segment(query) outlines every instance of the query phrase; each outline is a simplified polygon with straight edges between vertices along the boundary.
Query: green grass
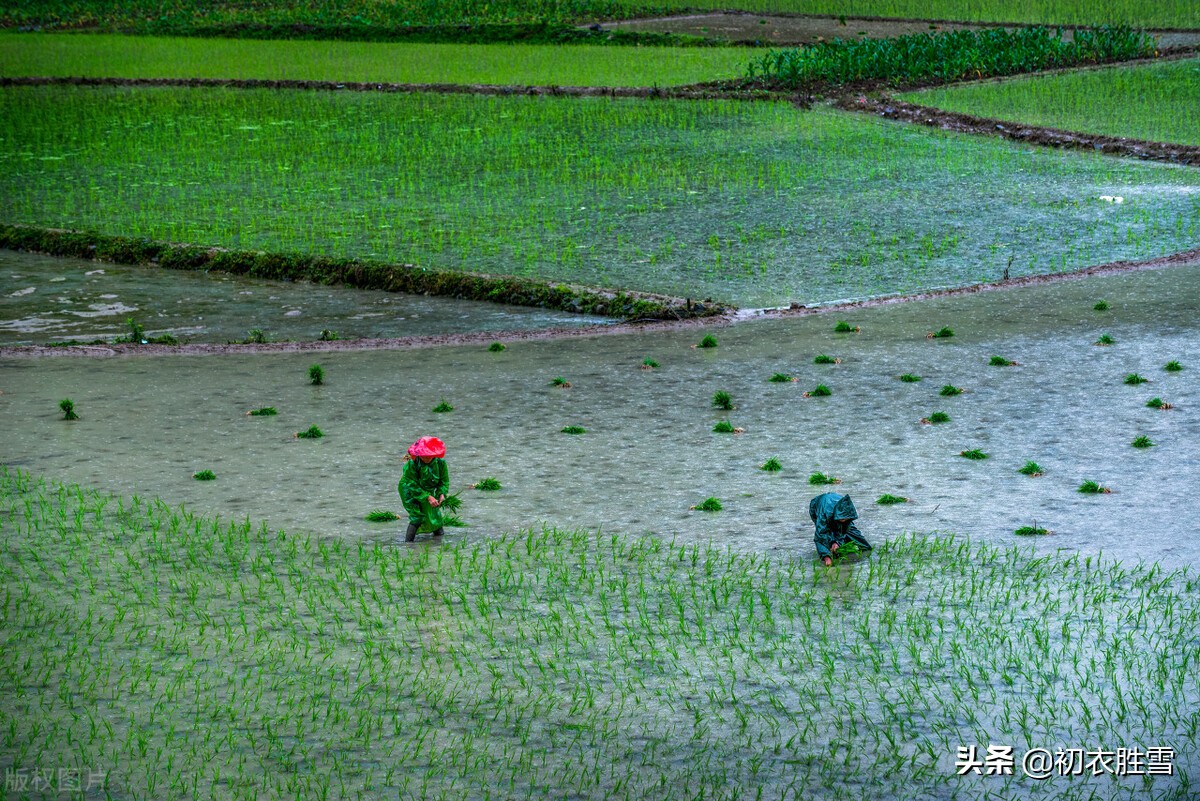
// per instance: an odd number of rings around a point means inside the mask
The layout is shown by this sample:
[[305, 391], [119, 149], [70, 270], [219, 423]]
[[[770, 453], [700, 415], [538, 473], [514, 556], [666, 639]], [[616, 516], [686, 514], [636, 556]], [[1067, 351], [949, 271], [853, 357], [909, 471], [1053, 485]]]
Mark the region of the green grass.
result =
[[[546, 528], [449, 541], [436, 548], [407, 548], [274, 531], [262, 524], [209, 519], [160, 501], [114, 497], [1, 472], [0, 582], [9, 594], [0, 607], [6, 658], [0, 661], [0, 735], [14, 764], [103, 766], [113, 797], [160, 798], [548, 798], [730, 798], [730, 786], [749, 798], [919, 799], [944, 793], [957, 744], [994, 736], [1017, 744], [1121, 742], [1179, 746], [1195, 741], [1200, 719], [1190, 670], [1200, 598], [1194, 573], [989, 547], [952, 538], [903, 535], [877, 544], [868, 568], [826, 575], [808, 559], [744, 554], [722, 547]], [[1177, 776], [1138, 781], [1138, 790], [1165, 801], [1184, 801], [1190, 790]], [[1056, 799], [1083, 801], [1096, 786], [1074, 781], [1056, 790]], [[847, 662], [859, 666], [849, 693], [844, 685]]]
[[1109, 136], [1200, 146], [1200, 129], [1193, 115], [1179, 112], [1200, 102], [1200, 58], [1161, 63], [1065, 73], [903, 94], [902, 99], [928, 106], [1028, 125], [1035, 125]]
[[[1174, 167], [1049, 150], [898, 125], [822, 108], [800, 113], [790, 104], [307, 92], [165, 88], [7, 87], [0, 94], [0, 221], [228, 247], [379, 260], [659, 292], [757, 306], [876, 295], [996, 279], [1015, 253], [1012, 275], [1054, 272], [1120, 259], [1165, 255], [1193, 246], [1200, 234], [1200, 176]], [[1124, 205], [1095, 208], [1095, 187], [1117, 184], [1128, 197]]]
[[864, 81], [887, 82], [893, 85], [924, 85], [976, 78], [1021, 74], [1040, 70], [1153, 56], [1156, 50], [1151, 35], [1124, 27], [1077, 30], [1069, 41], [1061, 29], [1043, 27], [1006, 29], [957, 30], [903, 35], [891, 38], [834, 39], [799, 48], [772, 50], [750, 61], [746, 76], [774, 87], [793, 89]]
[[253, 40], [50, 34], [0, 34], [0, 76], [73, 76], [139, 78], [204, 78], [360, 82], [572, 86], [665, 87], [740, 77], [749, 54], [745, 48], [652, 47], [633, 50], [582, 45], [456, 44]]

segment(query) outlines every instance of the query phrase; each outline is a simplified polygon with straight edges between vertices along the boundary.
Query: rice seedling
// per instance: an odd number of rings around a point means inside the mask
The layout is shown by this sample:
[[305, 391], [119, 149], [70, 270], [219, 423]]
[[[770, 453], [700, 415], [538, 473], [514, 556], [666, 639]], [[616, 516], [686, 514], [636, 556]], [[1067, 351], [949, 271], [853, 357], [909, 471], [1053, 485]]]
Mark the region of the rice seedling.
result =
[[126, 342], [132, 344], [147, 344], [145, 333], [144, 326], [130, 316], [126, 321], [127, 335], [116, 340], [119, 342]]
[[861, 332], [861, 327], [857, 326], [852, 326], [846, 321], [838, 320], [833, 329], [835, 333], [857, 333]]
[[1146, 407], [1162, 410], [1168, 410], [1173, 408], [1173, 404], [1163, 401], [1160, 397], [1155, 397], [1146, 402]]
[[339, 340], [339, 334], [335, 331], [328, 329], [323, 329], [319, 335], [319, 341], [335, 341]]
[[555, 387], [564, 388], [570, 388], [572, 384], [563, 377], [559, 376], [554, 378], [550, 381], [550, 385]]
[[471, 488], [483, 491], [496, 491], [501, 489], [502, 487], [501, 483], [494, 477], [487, 477], [472, 485]]
[[951, 397], [959, 395], [963, 393], [964, 389], [948, 384], [940, 388], [939, 395], [946, 397]]
[[561, 429], [561, 433], [572, 435], [581, 435], [586, 433], [586, 429], [580, 426], [570, 425]]
[[454, 411], [454, 407], [443, 399], [432, 409], [432, 413], [448, 413]]
[[441, 506], [445, 511], [454, 512], [461, 510], [462, 505], [462, 501], [459, 493], [452, 493], [447, 495], [441, 505]]
[[1127, 385], [1138, 385], [1149, 382], [1150, 380], [1136, 373], [1128, 373], [1123, 380], [1123, 383]]
[[1028, 459], [1023, 466], [1017, 470], [1018, 473], [1032, 477], [1039, 477], [1044, 475], [1044, 470], [1037, 462]]
[[1040, 527], [1035, 524], [1031, 525], [1022, 526], [1013, 531], [1015, 535], [1022, 536], [1042, 536], [1049, 535], [1051, 532], [1047, 529]]
[[1135, 448], [1146, 448], [1153, 447], [1156, 445], [1147, 435], [1140, 435], [1131, 442], [1131, 446]]
[[1173, 360], [1165, 364], [1163, 369], [1168, 372], [1179, 372], [1184, 369], [1182, 365], [1179, 361]]
[[314, 424], [305, 430], [294, 434], [294, 438], [303, 439], [317, 439], [322, 437], [325, 435], [318, 426]]
[[735, 409], [731, 395], [727, 391], [719, 390], [714, 393], [711, 405], [715, 408], [720, 410], [729, 411]]
[[921, 376], [909, 373], [906, 373], [899, 376], [899, 380], [905, 383], [916, 383], [922, 381]]
[[943, 327], [936, 331], [926, 332], [926, 338], [932, 339], [949, 338], [954, 336], [954, 333], [952, 329], [948, 327]]
[[1109, 309], [1109, 304], [1104, 300], [1100, 300], [1092, 307], [1096, 311], [1105, 311]]
[[364, 519], [370, 522], [388, 522], [398, 520], [400, 517], [390, 510], [379, 509], [375, 509], [368, 512]]
[[505, 350], [506, 346], [502, 343], [497, 341], [490, 344], [487, 350], [490, 352], [501, 352]]
[[1115, 344], [1115, 339], [1108, 334], [1102, 334], [1096, 341], [1094, 344], [1098, 346], [1106, 346], [1110, 345]]
[[715, 512], [720, 511], [724, 508], [722, 504], [716, 497], [710, 497], [689, 509], [708, 512]]
[[1007, 359], [1002, 356], [994, 355], [989, 358], [989, 366], [1017, 366], [1019, 363], [1015, 361]]
[[[805, 148], [778, 149], [773, 135], [794, 120], [788, 104], [717, 101], [580, 102], [577, 98], [162, 88], [14, 86], [0, 88], [0, 161], [37, 166], [35, 171], [0, 170], [0, 190], [11, 223], [113, 231], [137, 242], [193, 242], [197, 247], [175, 254], [180, 261], [203, 255], [211, 269], [385, 285], [408, 274], [383, 265], [410, 264], [462, 287], [461, 272], [488, 273], [606, 288], [626, 287], [762, 307], [793, 298], [797, 285], [814, 301], [971, 283], [995, 274], [1002, 256], [989, 250], [998, 233], [1029, 217], [1020, 244], [1038, 260], [1013, 265], [1018, 275], [1177, 252], [1193, 246], [1200, 232], [1187, 190], [1192, 179], [1169, 166], [1051, 151], [1034, 157], [1042, 180], [1011, 194], [1011, 175], [1028, 168], [1029, 152], [989, 138], [907, 133], [831, 109], [814, 108], [806, 116]], [[1108, 219], [1059, 198], [1113, 183], [1139, 189], [1135, 219]], [[822, 213], [802, 225], [778, 197], [804, 197]], [[956, 225], [963, 203], [945, 192], [947, 181], [972, 187], [971, 213]], [[324, 271], [319, 257], [364, 259], [362, 267]], [[900, 193], [877, 192], [880, 164], [899, 181]], [[172, 126], [124, 127], [128, 119], [172, 119]], [[209, 246], [248, 255], [212, 257]], [[87, 193], [62, 193], [61, 186], [89, 186]], [[665, 141], [679, 143], [665, 154], [651, 145]], [[234, 182], [216, 165], [237, 166]], [[389, 171], [398, 162], [407, 165], [403, 177]]]
[[892, 505], [909, 502], [909, 498], [886, 493], [884, 493], [877, 499], [876, 503], [880, 505]]
[[[1186, 115], [1175, 114], [1171, 110], [1183, 107], [1200, 92], [1200, 79], [1196, 72], [1197, 59], [1192, 59], [1090, 70], [945, 89], [905, 95], [910, 101], [974, 115], [1085, 133], [1189, 145], [1200, 145], [1200, 135]], [[1093, 307], [1099, 311], [1107, 310], [1108, 304], [1102, 300]]]
[[729, 420], [721, 420], [716, 423], [712, 429], [713, 433], [742, 433], [743, 429], [735, 428]]
[[63, 413], [63, 420], [75, 420], [80, 419], [75, 410], [73, 399], [65, 398], [60, 400], [58, 406]]
[[197, 472], [192, 475], [195, 480], [206, 481], [215, 480], [216, 476], [214, 472], [208, 468]]
[[323, 385], [324, 381], [324, 369], [318, 364], [313, 364], [308, 369], [308, 375], [311, 385]]
[[706, 334], [695, 347], [705, 349], [709, 349], [718, 347], [717, 339], [712, 334]]
[[776, 372], [767, 380], [773, 383], [793, 383], [798, 381], [798, 378], [786, 373]]
[[840, 364], [843, 359], [823, 354], [819, 354], [814, 359], [814, 364]]
[[246, 416], [273, 416], [277, 415], [277, 408], [268, 406], [253, 410], [246, 411]]
[[808, 392], [803, 393], [803, 397], [827, 397], [832, 395], [832, 391], [825, 385], [819, 384]]
[[814, 472], [809, 476], [808, 483], [811, 485], [828, 485], [839, 484], [841, 483], [841, 479], [819, 472]]
[[989, 458], [988, 454], [979, 449], [962, 450], [959, 455], [964, 458], [972, 460], [983, 460]]
[[658, 362], [651, 358], [648, 357], [642, 360], [641, 369], [650, 370], [657, 369], [661, 366]]
[[924, 424], [940, 424], [950, 422], [951, 417], [947, 414], [939, 411], [931, 414], [926, 418], [922, 418], [920, 422]]
[[778, 459], [774, 457], [769, 457], [760, 468], [761, 470], [769, 472], [778, 472], [782, 470], [782, 465]]
[[[1188, 667], [1200, 603], [1191, 573], [1020, 547], [992, 547], [952, 536], [897, 535], [877, 544], [871, 561], [834, 578], [809, 560], [742, 552], [715, 542], [683, 543], [655, 537], [534, 527], [418, 548], [274, 530], [256, 521], [216, 520], [155, 499], [113, 497], [0, 469], [1, 606], [6, 622], [5, 667], [10, 685], [25, 688], [39, 715], [0, 712], [6, 752], [51, 764], [105, 765], [110, 791], [133, 797], [439, 797], [722, 798], [733, 785], [749, 796], [911, 801], [945, 785], [946, 767], [963, 726], [1037, 742], [1038, 732], [1074, 732], [1090, 741], [1116, 729], [1139, 742], [1191, 741], [1196, 695]], [[848, 658], [861, 665], [850, 693], [836, 679]], [[1157, 789], [1182, 799], [1172, 778], [1162, 777]], [[841, 793], [835, 787], [847, 775], [863, 785]], [[898, 764], [892, 741], [912, 754]]]
[[262, 329], [255, 328], [250, 330], [242, 342], [244, 344], [264, 344], [270, 341], [267, 335]]
[[1111, 493], [1111, 489], [1101, 485], [1097, 482], [1093, 480], [1084, 480], [1078, 488], [1078, 492], [1086, 494], [1104, 494]]

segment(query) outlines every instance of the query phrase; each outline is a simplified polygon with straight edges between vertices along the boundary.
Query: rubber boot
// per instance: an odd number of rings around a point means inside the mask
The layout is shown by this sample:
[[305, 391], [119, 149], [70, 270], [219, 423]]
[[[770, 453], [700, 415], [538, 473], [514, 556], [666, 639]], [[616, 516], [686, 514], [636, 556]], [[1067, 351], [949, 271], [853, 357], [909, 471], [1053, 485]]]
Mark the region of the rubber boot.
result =
[[444, 533], [444, 527], [440, 527], [432, 533], [432, 537], [441, 537]]
[[412, 523], [409, 523], [406, 531], [405, 538], [405, 542], [414, 542], [417, 534], [418, 526]]

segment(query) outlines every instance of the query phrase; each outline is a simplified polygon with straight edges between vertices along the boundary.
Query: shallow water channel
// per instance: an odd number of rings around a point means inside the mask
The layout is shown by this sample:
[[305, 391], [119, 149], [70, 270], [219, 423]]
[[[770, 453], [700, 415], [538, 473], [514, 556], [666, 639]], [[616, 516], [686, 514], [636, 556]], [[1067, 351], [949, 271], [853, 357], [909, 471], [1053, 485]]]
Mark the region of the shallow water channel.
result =
[[[515, 344], [499, 354], [477, 345], [413, 351], [96, 359], [7, 360], [0, 362], [1, 463], [101, 489], [185, 503], [195, 510], [349, 538], [396, 539], [403, 523], [371, 524], [362, 517], [376, 507], [402, 512], [395, 490], [405, 446], [422, 433], [446, 440], [453, 488], [462, 491], [467, 528], [451, 530], [447, 538], [479, 537], [543, 522], [731, 545], [737, 550], [813, 552], [808, 500], [828, 488], [809, 486], [811, 472], [831, 473], [856, 502], [867, 539], [879, 541], [906, 531], [949, 531], [994, 543], [1031, 542], [1013, 529], [1032, 524], [1052, 530], [1036, 547], [1159, 560], [1167, 567], [1200, 564], [1200, 509], [1193, 497], [1200, 480], [1200, 384], [1200, 264], [784, 319], [750, 321], [713, 329], [719, 348], [693, 349], [704, 331], [617, 335]], [[710, 406], [716, 390], [729, 391], [737, 409], [722, 413]], [[72, 397], [81, 420], [64, 423], [57, 402]], [[1112, 488], [1111, 494], [1087, 495], [1076, 490], [1087, 478]], [[327, 385], [309, 386], [306, 369], [319, 358]], [[465, 488], [489, 475], [504, 485], [497, 493]], [[713, 514], [688, 509], [713, 495], [725, 508]], [[1029, 459], [1040, 463], [1046, 474], [1035, 479], [1016, 472]], [[727, 418], [745, 434], [713, 434], [713, 423]], [[314, 423], [327, 435], [312, 442], [292, 437]], [[937, 410], [951, 415], [948, 423], [927, 426], [919, 421]], [[883, 492], [911, 498], [908, 504], [877, 506]], [[247, 417], [247, 409], [277, 406], [277, 417]], [[834, 334], [838, 318], [862, 328], [860, 333]], [[1155, 395], [1176, 406], [1167, 412], [1145, 407]], [[758, 469], [772, 455], [784, 468], [773, 475]], [[820, 383], [832, 389], [830, 397], [802, 397]], [[840, 357], [840, 365], [814, 365], [817, 353]], [[952, 327], [953, 338], [928, 340], [926, 332]], [[770, 383], [775, 372], [795, 374], [797, 383]], [[1017, 361], [1018, 366], [989, 366], [993, 354]], [[980, 448], [989, 458], [973, 462], [959, 453]], [[192, 480], [202, 468], [216, 472], [215, 482]], [[966, 391], [953, 398], [938, 394], [947, 383]], [[1123, 382], [1130, 372], [1150, 379], [1137, 387]], [[1155, 447], [1130, 447], [1139, 435], [1149, 436]], [[431, 412], [442, 399], [455, 406], [452, 413]], [[902, 372], [923, 376], [919, 384], [898, 381]], [[559, 433], [570, 424], [586, 428], [582, 436]], [[662, 364], [658, 370], [639, 369], [646, 356]], [[1183, 363], [1181, 373], [1162, 369], [1169, 359]], [[550, 386], [557, 375], [571, 382], [569, 389]], [[1105, 333], [1115, 344], [1093, 345]]]
[[224, 274], [168, 270], [153, 267], [120, 265], [0, 250], [0, 345], [35, 344], [71, 340], [83, 342], [126, 336], [130, 316], [142, 325], [149, 336], [170, 334], [185, 342], [221, 343], [244, 340], [251, 329], [261, 329], [270, 340], [316, 340], [326, 328], [342, 338], [384, 338], [586, 325], [604, 322], [605, 318], [526, 307], [295, 282], [256, 279]]

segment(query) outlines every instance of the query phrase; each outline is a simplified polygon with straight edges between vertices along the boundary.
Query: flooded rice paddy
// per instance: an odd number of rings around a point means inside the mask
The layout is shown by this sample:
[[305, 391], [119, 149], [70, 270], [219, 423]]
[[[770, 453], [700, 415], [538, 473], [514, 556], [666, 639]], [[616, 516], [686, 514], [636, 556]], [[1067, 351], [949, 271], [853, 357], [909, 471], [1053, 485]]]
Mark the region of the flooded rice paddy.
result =
[[[1200, 508], [1193, 499], [1200, 482], [1199, 419], [1200, 264], [786, 319], [760, 320], [711, 329], [720, 347], [696, 350], [701, 330], [514, 344], [499, 354], [477, 345], [410, 352], [367, 352], [0, 362], [0, 413], [6, 421], [2, 463], [110, 492], [185, 501], [189, 509], [230, 518], [266, 519], [271, 527], [370, 541], [396, 541], [402, 524], [371, 524], [361, 518], [373, 508], [401, 509], [395, 488], [405, 447], [419, 435], [435, 434], [446, 440], [453, 489], [462, 490], [467, 528], [452, 531], [447, 539], [476, 539], [544, 523], [734, 547], [736, 551], [813, 555], [807, 501], [826, 488], [808, 484], [814, 471], [834, 476], [859, 507], [865, 536], [878, 543], [907, 531], [952, 532], [997, 545], [1018, 542], [1013, 530], [1028, 525], [1053, 531], [1035, 542], [1037, 549], [1160, 561], [1166, 568], [1200, 564]], [[731, 393], [736, 409], [723, 413], [710, 406], [716, 390]], [[57, 402], [72, 397], [82, 420], [64, 423]], [[310, 386], [306, 369], [316, 360], [325, 368], [326, 385]], [[294, 440], [293, 434], [315, 424], [327, 435], [316, 441]], [[502, 482], [498, 493], [465, 489], [487, 476]], [[1076, 490], [1087, 479], [1111, 488], [1111, 494], [1087, 495]], [[689, 509], [713, 495], [725, 508], [714, 514]], [[884, 492], [912, 499], [907, 504], [876, 506]], [[1016, 472], [1031, 459], [1045, 470], [1040, 478]], [[834, 334], [838, 318], [861, 328], [861, 333]], [[247, 410], [275, 406], [276, 417], [247, 417]], [[746, 433], [712, 433], [723, 418]], [[1168, 412], [1145, 407], [1154, 396], [1175, 405]], [[936, 426], [919, 422], [941, 410], [951, 421]], [[784, 466], [774, 475], [758, 469], [771, 456]], [[802, 397], [820, 383], [831, 389], [830, 397]], [[212, 469], [218, 480], [195, 482], [193, 472]], [[770, 383], [776, 372], [795, 375], [796, 383]], [[813, 364], [819, 353], [842, 359], [840, 364]], [[976, 448], [989, 458], [973, 461], [958, 454]], [[944, 326], [953, 329], [953, 338], [926, 338]], [[1133, 372], [1150, 380], [1138, 386], [1124, 383]], [[1150, 437], [1154, 447], [1131, 447], [1138, 436]], [[951, 398], [940, 394], [946, 384], [965, 391]], [[431, 411], [444, 400], [455, 408], [450, 414]], [[582, 436], [559, 433], [566, 426], [583, 426]], [[996, 354], [1019, 365], [990, 366]], [[662, 365], [656, 370], [639, 369], [646, 357]], [[1181, 373], [1162, 369], [1171, 360], [1184, 364]], [[922, 376], [919, 384], [899, 381], [904, 373]], [[557, 376], [571, 382], [568, 389], [550, 385]], [[1106, 333], [1115, 344], [1094, 345]]]
[[127, 318], [133, 317], [151, 337], [169, 334], [184, 342], [221, 343], [245, 340], [250, 329], [260, 329], [269, 340], [316, 340], [327, 329], [342, 338], [388, 338], [486, 331], [507, 331], [595, 324], [606, 319], [536, 308], [331, 286], [85, 261], [0, 250], [0, 345], [41, 344], [58, 341], [111, 340], [128, 334]]

